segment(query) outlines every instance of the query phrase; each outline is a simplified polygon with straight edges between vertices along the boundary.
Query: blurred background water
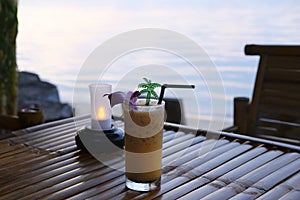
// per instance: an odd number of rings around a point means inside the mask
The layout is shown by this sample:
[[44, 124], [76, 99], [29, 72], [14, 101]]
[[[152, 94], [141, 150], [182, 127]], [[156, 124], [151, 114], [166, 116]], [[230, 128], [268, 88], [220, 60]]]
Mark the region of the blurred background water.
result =
[[[190, 0], [186, 1], [176, 0], [154, 1], [147, 0], [143, 1], [135, 0], [129, 1], [115, 0], [107, 1], [87, 0], [83, 1], [77, 0], [20, 0], [18, 13], [19, 21], [19, 33], [17, 39], [17, 56], [19, 69], [38, 73], [43, 80], [49, 81], [57, 85], [60, 93], [61, 100], [72, 104], [74, 85], [80, 70], [85, 61], [94, 49], [112, 37], [127, 31], [143, 28], [159, 28], [172, 30], [184, 35], [199, 44], [207, 54], [220, 74], [225, 93], [226, 107], [226, 122], [231, 123], [233, 98], [237, 96], [251, 97], [253, 89], [258, 62], [258, 57], [244, 55], [244, 44], [300, 44], [300, 2], [296, 0], [267, 0], [263, 1], [259, 0], [246, 1], [236, 0], [227, 1], [213, 0]], [[120, 59], [112, 66], [113, 70], [105, 75], [105, 81], [119, 87], [118, 82], [122, 76], [122, 67], [153, 64], [175, 67], [182, 72], [182, 76], [191, 83], [199, 81], [189, 76], [188, 64], [176, 56], [156, 51], [147, 50], [135, 52]], [[204, 83], [197, 91], [202, 109], [201, 114], [202, 118], [208, 120], [211, 113], [209, 91], [206, 91]], [[88, 76], [80, 80], [83, 88], [87, 89], [87, 84], [98, 80], [91, 80]], [[174, 77], [166, 78], [165, 82], [171, 83], [175, 82]], [[83, 101], [88, 101], [90, 97], [86, 96]], [[187, 111], [187, 115], [192, 115], [192, 111]]]

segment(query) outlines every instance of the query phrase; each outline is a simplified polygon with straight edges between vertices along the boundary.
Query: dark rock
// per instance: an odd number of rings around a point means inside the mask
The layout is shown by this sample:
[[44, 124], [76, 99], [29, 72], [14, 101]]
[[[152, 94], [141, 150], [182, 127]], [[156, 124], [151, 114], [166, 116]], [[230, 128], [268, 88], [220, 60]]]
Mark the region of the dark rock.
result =
[[38, 75], [33, 73], [27, 72], [19, 72], [19, 84], [18, 107], [19, 110], [31, 104], [35, 104], [44, 110], [45, 117], [45, 121], [53, 121], [73, 116], [72, 109], [70, 105], [65, 103], [61, 103], [60, 100], [57, 88], [56, 86], [50, 83], [43, 81], [41, 81]]
[[23, 85], [24, 84], [28, 84], [33, 82], [33, 83], [35, 82], [39, 82], [40, 80], [39, 76], [36, 74], [28, 72], [19, 72], [19, 76], [18, 78], [19, 84]]
[[65, 103], [52, 102], [48, 102], [46, 101], [47, 102], [42, 102], [41, 107], [43, 108], [45, 116], [45, 121], [52, 121], [60, 119], [67, 118], [72, 116], [72, 109], [70, 105]]

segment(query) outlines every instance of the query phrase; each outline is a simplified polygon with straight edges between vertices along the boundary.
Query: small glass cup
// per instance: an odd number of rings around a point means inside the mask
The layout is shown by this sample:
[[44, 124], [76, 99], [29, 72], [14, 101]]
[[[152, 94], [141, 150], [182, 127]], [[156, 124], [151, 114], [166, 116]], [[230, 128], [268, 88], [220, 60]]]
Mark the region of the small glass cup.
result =
[[158, 105], [158, 100], [151, 100], [150, 106], [145, 106], [146, 99], [140, 99], [136, 102], [138, 107], [134, 108], [123, 102], [124, 121], [125, 129], [125, 165], [126, 187], [132, 190], [139, 191], [148, 191], [158, 189], [160, 186], [162, 159], [162, 139], [163, 135], [164, 113], [165, 113], [164, 109], [165, 103], [163, 102]]

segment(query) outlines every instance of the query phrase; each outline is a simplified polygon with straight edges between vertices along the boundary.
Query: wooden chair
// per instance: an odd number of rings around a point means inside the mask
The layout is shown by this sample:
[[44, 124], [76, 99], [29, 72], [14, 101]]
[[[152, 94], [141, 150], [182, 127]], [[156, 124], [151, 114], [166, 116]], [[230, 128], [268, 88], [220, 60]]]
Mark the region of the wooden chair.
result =
[[300, 46], [261, 45], [245, 45], [245, 55], [259, 55], [260, 58], [253, 95], [251, 102], [250, 103], [248, 98], [238, 97], [234, 99], [234, 126], [224, 130], [250, 135], [253, 135], [264, 138], [288, 142], [300, 145]]

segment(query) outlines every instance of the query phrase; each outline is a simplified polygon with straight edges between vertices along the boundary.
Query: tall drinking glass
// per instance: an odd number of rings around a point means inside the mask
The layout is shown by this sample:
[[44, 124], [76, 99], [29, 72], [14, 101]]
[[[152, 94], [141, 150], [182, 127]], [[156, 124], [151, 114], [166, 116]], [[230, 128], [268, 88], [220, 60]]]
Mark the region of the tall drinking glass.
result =
[[156, 100], [151, 100], [150, 106], [145, 106], [146, 99], [139, 99], [135, 108], [123, 102], [123, 107], [125, 127], [125, 161], [126, 187], [133, 190], [140, 191], [148, 191], [156, 189], [160, 187], [160, 183], [162, 162], [162, 142], [164, 118], [164, 107], [165, 103], [158, 105]]

